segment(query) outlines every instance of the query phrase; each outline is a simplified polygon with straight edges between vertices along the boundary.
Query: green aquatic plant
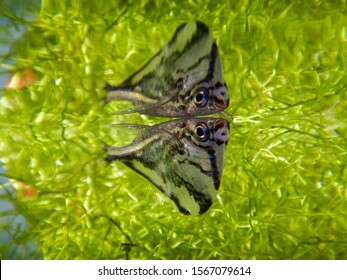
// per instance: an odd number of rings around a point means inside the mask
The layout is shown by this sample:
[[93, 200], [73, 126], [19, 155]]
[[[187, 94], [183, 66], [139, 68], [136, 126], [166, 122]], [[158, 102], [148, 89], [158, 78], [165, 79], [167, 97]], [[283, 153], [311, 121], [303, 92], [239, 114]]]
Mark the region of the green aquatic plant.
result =
[[[8, 251], [17, 249], [34, 239], [43, 258], [52, 259], [347, 259], [347, 196], [346, 67], [346, 3], [333, 1], [196, 1], [144, 1], [133, 2], [74, 1], [70, 3], [43, 1], [39, 11], [32, 21], [16, 16], [6, 3], [1, 3], [2, 17], [9, 19], [9, 24], [28, 28], [21, 37], [13, 41], [10, 52], [1, 56], [2, 73], [21, 73], [30, 68], [36, 79], [21, 89], [2, 89], [0, 105], [0, 157], [7, 182], [2, 185], [1, 200], [14, 204], [14, 210], [1, 212], [1, 217], [24, 216], [28, 224], [21, 238], [14, 238], [1, 246], [0, 258], [14, 258]], [[230, 138], [226, 151], [224, 174], [216, 200], [209, 211], [198, 217], [181, 215], [175, 208], [174, 204], [140, 176], [119, 162], [106, 164], [104, 145], [122, 146], [131, 143], [137, 132], [115, 124], [133, 123], [151, 125], [168, 120], [139, 114], [113, 115], [127, 106], [126, 101], [104, 106], [105, 84], [117, 85], [138, 69], [164, 46], [177, 26], [190, 20], [199, 20], [207, 24], [216, 39], [223, 62], [224, 76], [230, 95], [230, 105], [223, 117], [230, 121]], [[13, 225], [12, 220], [1, 221], [1, 234]], [[10, 39], [11, 35], [3, 31], [0, 44]], [[39, 254], [25, 255], [25, 249], [21, 258], [37, 258]]]

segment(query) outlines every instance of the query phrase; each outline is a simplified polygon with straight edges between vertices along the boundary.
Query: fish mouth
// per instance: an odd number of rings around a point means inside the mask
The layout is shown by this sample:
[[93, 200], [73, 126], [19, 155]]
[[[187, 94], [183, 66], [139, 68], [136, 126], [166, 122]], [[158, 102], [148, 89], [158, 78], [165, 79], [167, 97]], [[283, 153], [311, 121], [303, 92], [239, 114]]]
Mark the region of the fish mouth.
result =
[[229, 122], [225, 119], [218, 119], [214, 124], [214, 133], [216, 144], [219, 146], [223, 145], [228, 143], [230, 132], [230, 127]]
[[226, 109], [229, 105], [229, 98], [226, 98], [226, 97], [225, 93], [224, 95], [216, 96], [214, 98], [214, 102], [215, 106], [222, 109]]
[[216, 120], [214, 124], [215, 130], [217, 130], [223, 128], [229, 128], [229, 123], [226, 119], [222, 118], [221, 118], [217, 120]]

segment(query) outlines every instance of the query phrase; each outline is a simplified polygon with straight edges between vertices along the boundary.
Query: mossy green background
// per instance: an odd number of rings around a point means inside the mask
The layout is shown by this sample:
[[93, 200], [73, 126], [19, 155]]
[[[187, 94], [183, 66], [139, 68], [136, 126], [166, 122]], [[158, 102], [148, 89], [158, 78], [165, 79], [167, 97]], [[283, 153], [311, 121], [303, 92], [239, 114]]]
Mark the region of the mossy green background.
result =
[[[0, 157], [9, 179], [34, 187], [38, 194], [32, 199], [25, 199], [20, 192], [12, 192], [12, 181], [3, 186], [2, 200], [9, 200], [14, 204], [16, 213], [24, 215], [30, 227], [24, 233], [20, 231], [10, 243], [1, 245], [1, 258], [8, 258], [6, 251], [35, 240], [44, 259], [215, 259], [347, 259], [347, 145], [346, 141], [347, 107], [346, 77], [347, 55], [347, 6], [345, 1], [149, 1], [43, 1], [36, 18], [29, 22], [15, 15], [6, 3], [1, 4], [2, 16], [10, 17], [13, 25], [28, 25], [27, 33], [13, 42], [10, 54], [0, 58], [4, 72], [34, 69], [36, 81], [23, 90], [3, 91], [0, 103]], [[126, 104], [120, 103], [103, 106], [105, 82], [118, 84], [150, 59], [171, 37], [179, 24], [196, 19], [205, 22], [213, 33], [220, 50], [231, 101], [225, 116], [231, 121], [231, 134], [226, 153], [225, 169], [219, 194], [212, 208], [200, 217], [185, 216], [179, 213], [173, 203], [139, 175], [120, 163], [106, 164], [103, 144], [123, 145], [130, 141], [134, 132], [113, 124], [122, 123], [154, 124], [165, 119], [138, 115], [113, 115], [112, 112], [122, 109]], [[20, 258], [37, 258], [24, 250]], [[13, 68], [5, 63], [10, 58], [16, 62]], [[3, 29], [1, 40], [11, 38]], [[0, 225], [5, 232], [12, 224]]]

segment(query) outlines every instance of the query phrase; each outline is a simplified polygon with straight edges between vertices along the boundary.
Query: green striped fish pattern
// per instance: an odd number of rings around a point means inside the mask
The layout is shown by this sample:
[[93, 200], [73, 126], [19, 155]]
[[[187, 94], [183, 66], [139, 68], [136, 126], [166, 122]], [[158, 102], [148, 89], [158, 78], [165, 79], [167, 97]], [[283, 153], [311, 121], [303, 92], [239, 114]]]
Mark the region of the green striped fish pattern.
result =
[[154, 126], [149, 126], [140, 130], [139, 134], [131, 145], [123, 147], [107, 147], [107, 161], [119, 160], [146, 178], [161, 191], [174, 201], [180, 212], [187, 215], [191, 214], [196, 215], [202, 214], [208, 210], [217, 194], [219, 187], [223, 170], [223, 165], [224, 151], [229, 138], [229, 122], [220, 118], [216, 119], [212, 118], [205, 119], [192, 118], [190, 119], [180, 119], [162, 123]]
[[143, 126], [132, 144], [124, 147], [107, 147], [107, 158], [109, 162], [116, 160], [120, 161], [147, 179], [174, 202], [181, 213], [188, 215], [199, 215], [205, 213], [211, 206], [217, 194], [221, 181], [224, 164], [224, 153], [229, 137], [229, 124], [227, 120], [220, 118], [195, 118], [198, 116], [220, 112], [227, 108], [229, 104], [229, 94], [223, 75], [221, 59], [217, 46], [208, 28], [203, 22], [194, 21], [180, 25], [169, 43], [160, 51], [144, 66], [118, 86], [106, 86], [106, 102], [117, 100], [129, 100], [134, 105], [132, 109], [117, 113], [128, 113], [137, 112], [149, 115], [182, 118], [152, 126]]
[[127, 100], [132, 102], [135, 108], [126, 112], [139, 112], [144, 114], [157, 116], [176, 117], [199, 116], [219, 112], [227, 108], [229, 104], [229, 96], [227, 87], [224, 80], [220, 55], [216, 44], [208, 28], [204, 23], [197, 21], [183, 24], [179, 26], [170, 42], [144, 66], [118, 86], [106, 86], [105, 89], [107, 93], [106, 100], [108, 102], [115, 100]]

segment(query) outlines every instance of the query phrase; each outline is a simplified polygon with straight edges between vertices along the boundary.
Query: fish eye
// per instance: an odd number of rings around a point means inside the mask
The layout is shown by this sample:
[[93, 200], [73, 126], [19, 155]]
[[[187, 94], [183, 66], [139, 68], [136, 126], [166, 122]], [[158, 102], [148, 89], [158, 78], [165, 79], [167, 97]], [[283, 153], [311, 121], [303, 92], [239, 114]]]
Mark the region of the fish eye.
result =
[[206, 141], [208, 139], [209, 135], [209, 130], [208, 126], [204, 123], [200, 123], [196, 125], [195, 130], [195, 134], [197, 139], [201, 141]]
[[208, 89], [204, 87], [198, 87], [194, 92], [194, 97], [193, 95], [194, 103], [199, 107], [203, 107], [205, 106], [207, 102], [209, 97], [208, 94]]

